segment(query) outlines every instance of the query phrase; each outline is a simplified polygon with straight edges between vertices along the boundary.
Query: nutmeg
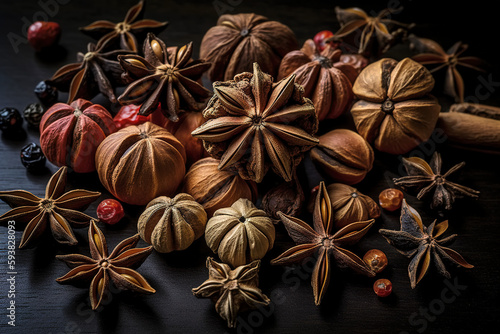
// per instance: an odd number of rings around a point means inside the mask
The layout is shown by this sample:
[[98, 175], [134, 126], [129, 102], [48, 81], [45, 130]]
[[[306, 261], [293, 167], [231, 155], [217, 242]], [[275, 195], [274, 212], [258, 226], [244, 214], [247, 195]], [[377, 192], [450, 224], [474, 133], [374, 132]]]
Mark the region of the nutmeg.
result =
[[320, 171], [333, 180], [347, 184], [356, 184], [363, 180], [367, 173], [372, 169], [374, 158], [374, 151], [365, 139], [355, 132], [347, 129], [335, 129], [319, 137], [319, 144], [310, 151], [310, 158]]
[[380, 216], [380, 209], [376, 202], [368, 196], [361, 193], [357, 189], [345, 184], [339, 183], [334, 183], [327, 186], [327, 191], [331, 201], [334, 215], [334, 220], [336, 229], [340, 229], [351, 223], [377, 218]]
[[151, 201], [139, 218], [137, 228], [142, 239], [153, 246], [155, 250], [162, 253], [166, 253], [178, 250], [183, 250], [189, 247], [193, 242], [204, 234], [207, 218], [206, 213], [202, 206], [198, 203], [189, 194], [181, 193], [172, 198], [161, 196]]
[[244, 180], [236, 172], [217, 169], [219, 165], [219, 160], [209, 157], [199, 160], [190, 167], [183, 180], [182, 192], [190, 194], [199, 203], [204, 207], [209, 217], [217, 210], [231, 205], [240, 198], [245, 198], [254, 201], [257, 199], [257, 187], [256, 183], [250, 180]]

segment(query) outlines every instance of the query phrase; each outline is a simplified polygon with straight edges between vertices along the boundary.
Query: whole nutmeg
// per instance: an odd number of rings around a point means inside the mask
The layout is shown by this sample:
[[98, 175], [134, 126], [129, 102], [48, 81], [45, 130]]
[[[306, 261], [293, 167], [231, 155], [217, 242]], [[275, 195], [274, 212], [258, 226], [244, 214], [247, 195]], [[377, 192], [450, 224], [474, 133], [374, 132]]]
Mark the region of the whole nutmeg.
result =
[[205, 208], [209, 218], [213, 215], [216, 210], [230, 206], [240, 198], [245, 198], [254, 201], [258, 198], [256, 183], [250, 180], [245, 180], [240, 177], [238, 173], [232, 171], [218, 170], [219, 160], [209, 157], [199, 160], [190, 167], [183, 180], [182, 192], [190, 194], [199, 203]]
[[374, 158], [374, 151], [365, 139], [355, 132], [347, 129], [335, 129], [319, 137], [319, 144], [310, 151], [310, 157], [314, 164], [325, 174], [333, 180], [350, 185], [358, 183], [363, 180], [367, 173], [372, 169]]
[[381, 212], [379, 207], [375, 201], [368, 196], [361, 193], [357, 189], [345, 184], [337, 183], [333, 183], [326, 187], [331, 201], [334, 215], [335, 228], [340, 229], [351, 223], [377, 218], [380, 216]]
[[139, 218], [137, 228], [140, 235], [143, 240], [152, 245], [155, 250], [161, 253], [166, 253], [178, 250], [183, 250], [187, 248], [197, 239], [201, 237], [204, 233], [207, 220], [207, 215], [202, 206], [198, 203], [189, 194], [181, 193], [172, 198], [161, 196], [151, 201]]
[[217, 210], [207, 223], [205, 233], [205, 237], [207, 244], [220, 258], [224, 262], [236, 267], [247, 264], [255, 260], [261, 259], [273, 246], [275, 238], [275, 229], [271, 219], [267, 215], [265, 211], [257, 209], [253, 203], [246, 199], [239, 199], [230, 207]]
[[439, 117], [440, 109], [437, 99], [429, 95], [434, 86], [434, 80], [430, 72], [422, 65], [407, 57], [399, 62], [389, 58], [385, 58], [367, 66], [360, 74], [354, 83], [353, 92], [359, 100], [351, 107], [351, 113], [357, 130], [368, 142], [373, 144], [376, 149], [391, 154], [403, 154], [408, 152], [430, 137]]
[[106, 138], [99, 146], [95, 155], [96, 167], [101, 183], [115, 197], [125, 203], [136, 205], [144, 205], [158, 196], [173, 196], [181, 183], [185, 173], [185, 163], [186, 157], [184, 147], [172, 134], [163, 128], [150, 122], [138, 125], [133, 125], [123, 128]]

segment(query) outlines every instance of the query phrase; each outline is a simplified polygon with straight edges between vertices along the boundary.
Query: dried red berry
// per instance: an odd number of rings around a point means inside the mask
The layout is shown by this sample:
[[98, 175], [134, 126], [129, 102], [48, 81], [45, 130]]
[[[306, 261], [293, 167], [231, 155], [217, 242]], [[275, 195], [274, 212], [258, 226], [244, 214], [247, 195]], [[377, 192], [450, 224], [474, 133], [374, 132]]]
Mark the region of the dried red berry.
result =
[[390, 188], [383, 190], [379, 195], [379, 203], [382, 208], [388, 211], [394, 211], [400, 208], [404, 197], [403, 193], [400, 190], [392, 188]]
[[376, 273], [378, 273], [385, 269], [388, 263], [388, 260], [385, 254], [381, 251], [377, 249], [372, 249], [368, 251], [367, 251], [363, 257], [363, 261]]
[[374, 292], [380, 297], [386, 297], [390, 295], [392, 291], [392, 282], [387, 279], [379, 279], [374, 283], [373, 288]]
[[27, 37], [29, 42], [36, 51], [39, 51], [43, 49], [57, 44], [59, 40], [61, 34], [61, 30], [59, 24], [55, 22], [36, 21], [29, 26]]
[[103, 222], [111, 225], [115, 224], [119, 221], [124, 217], [124, 211], [123, 207], [120, 202], [114, 199], [106, 199], [99, 204], [97, 208], [97, 217]]

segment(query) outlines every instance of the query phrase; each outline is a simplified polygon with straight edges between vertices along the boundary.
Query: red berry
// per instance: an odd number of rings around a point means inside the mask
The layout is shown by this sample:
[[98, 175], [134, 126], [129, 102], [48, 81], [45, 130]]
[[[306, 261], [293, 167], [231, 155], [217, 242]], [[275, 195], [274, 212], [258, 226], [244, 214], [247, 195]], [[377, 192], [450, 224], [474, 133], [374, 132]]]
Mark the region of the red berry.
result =
[[36, 21], [29, 26], [27, 37], [29, 42], [36, 51], [40, 51], [41, 49], [55, 45], [59, 40], [61, 34], [61, 30], [59, 24], [55, 22]]
[[392, 282], [387, 279], [379, 279], [374, 283], [373, 288], [374, 292], [380, 297], [386, 297], [390, 295], [392, 291]]
[[[325, 40], [329, 38], [334, 36], [333, 32], [332, 32], [328, 30], [324, 30], [319, 32], [315, 35], [313, 39], [319, 52], [323, 51], [326, 47], [326, 43]], [[327, 43], [333, 46], [335, 46], [339, 44], [337, 43], [331, 42]]]
[[150, 117], [148, 116], [139, 115], [138, 113], [141, 106], [139, 105], [129, 104], [131, 105], [126, 105], [121, 107], [118, 113], [114, 116], [113, 120], [118, 129], [126, 127], [130, 125], [136, 125], [144, 123], [150, 120]]
[[103, 222], [111, 225], [115, 224], [119, 221], [124, 217], [124, 210], [120, 202], [114, 199], [106, 199], [99, 204], [97, 208], [97, 217]]
[[363, 257], [364, 262], [376, 273], [378, 273], [385, 269], [388, 263], [388, 260], [385, 254], [381, 251], [377, 249], [372, 249], [368, 251], [367, 251]]
[[379, 195], [379, 203], [382, 208], [388, 211], [394, 211], [400, 208], [402, 204], [402, 201], [404, 197], [403, 193], [400, 190], [392, 188], [390, 188], [383, 190]]

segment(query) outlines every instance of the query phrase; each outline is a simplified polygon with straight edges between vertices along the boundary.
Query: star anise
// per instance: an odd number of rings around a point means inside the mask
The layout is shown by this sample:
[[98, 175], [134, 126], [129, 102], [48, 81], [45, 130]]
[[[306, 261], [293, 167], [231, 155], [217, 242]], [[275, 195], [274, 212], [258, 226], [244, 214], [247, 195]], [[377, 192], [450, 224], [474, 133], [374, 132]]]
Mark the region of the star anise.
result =
[[468, 197], [477, 198], [480, 192], [447, 180], [449, 176], [464, 166], [466, 162], [462, 162], [452, 167], [446, 173], [441, 174], [442, 161], [441, 156], [437, 151], [432, 156], [430, 163], [428, 163], [422, 159], [417, 157], [403, 158], [402, 161], [408, 175], [403, 177], [393, 179], [395, 185], [405, 188], [415, 188], [420, 190], [417, 196], [419, 200], [423, 198], [428, 194], [432, 194], [431, 208], [436, 208], [443, 207], [447, 210], [450, 210], [456, 198]]
[[[414, 24], [406, 24], [386, 18], [392, 14], [399, 12], [401, 8], [394, 9], [388, 8], [381, 11], [374, 17], [369, 16], [364, 10], [355, 7], [351, 8], [343, 9], [337, 6], [335, 9], [336, 15], [341, 27], [333, 36], [324, 42], [337, 41], [352, 34], [357, 31], [360, 31], [361, 35], [356, 41], [359, 40], [359, 46], [357, 52], [366, 56], [377, 56], [387, 51], [399, 39], [406, 35], [406, 30], [411, 29]], [[388, 28], [395, 25], [401, 28], [392, 31]]]
[[95, 192], [79, 189], [74, 190], [64, 193], [66, 181], [67, 167], [61, 167], [50, 179], [46, 187], [45, 198], [40, 198], [24, 190], [0, 191], [0, 198], [12, 207], [13, 209], [0, 216], [0, 222], [6, 222], [10, 220], [27, 224], [20, 242], [19, 248], [31, 247], [34, 243], [44, 232], [49, 227], [55, 240], [61, 244], [72, 245], [77, 244], [77, 240], [72, 230], [71, 225], [75, 227], [84, 227], [88, 225], [92, 217], [77, 210], [84, 210], [102, 194]]
[[193, 47], [192, 42], [181, 47], [167, 47], [163, 41], [150, 33], [144, 42], [143, 49], [145, 58], [133, 55], [119, 56], [118, 58], [127, 76], [134, 80], [118, 99], [121, 104], [142, 104], [138, 114], [148, 116], [160, 106], [164, 115], [173, 121], [177, 121], [180, 110], [199, 111], [205, 107], [205, 102], [211, 94], [199, 81], [203, 73], [209, 69], [211, 64], [202, 60], [195, 60], [191, 58]]
[[270, 262], [274, 265], [285, 265], [301, 262], [308, 258], [316, 257], [317, 259], [312, 275], [311, 282], [313, 289], [315, 304], [319, 305], [326, 292], [330, 279], [331, 269], [330, 259], [333, 258], [339, 267], [349, 267], [359, 273], [369, 276], [375, 276], [375, 274], [359, 256], [342, 247], [357, 243], [368, 231], [374, 223], [374, 219], [352, 223], [332, 234], [333, 224], [334, 226], [332, 205], [324, 183], [321, 181], [316, 198], [313, 215], [313, 228], [308, 224], [297, 218], [292, 217], [279, 212], [279, 216], [290, 236], [297, 244]]
[[216, 310], [223, 319], [227, 321], [228, 327], [232, 328], [236, 327], [238, 313], [248, 310], [266, 306], [270, 303], [270, 299], [265, 295], [261, 291], [258, 287], [258, 273], [260, 266], [260, 260], [256, 260], [246, 265], [240, 266], [233, 270], [226, 264], [214, 261], [212, 257], [207, 258], [206, 265], [209, 270], [209, 279], [198, 287], [192, 289], [193, 294], [199, 298], [211, 298], [215, 303]]
[[403, 199], [400, 218], [401, 230], [399, 231], [384, 229], [380, 229], [379, 233], [402, 254], [412, 259], [409, 265], [408, 270], [411, 286], [414, 289], [427, 272], [431, 262], [433, 261], [439, 273], [445, 277], [450, 278], [450, 274], [446, 269], [443, 259], [448, 260], [457, 265], [467, 268], [474, 268], [459, 253], [442, 245], [449, 243], [457, 237], [456, 233], [444, 238], [438, 238], [448, 229], [448, 221], [444, 221], [436, 225], [436, 220], [427, 227], [424, 226], [421, 218], [417, 211], [406, 203], [406, 200]]
[[63, 261], [72, 269], [65, 275], [55, 280], [62, 284], [75, 284], [83, 282], [91, 281], [89, 291], [92, 310], [97, 309], [108, 292], [110, 281], [112, 281], [117, 288], [123, 290], [130, 290], [141, 293], [148, 294], [152, 294], [156, 292], [149, 284], [144, 277], [134, 270], [140, 266], [153, 250], [152, 246], [144, 248], [135, 248], [140, 238], [139, 233], [124, 240], [117, 245], [109, 256], [108, 253], [108, 247], [104, 236], [101, 230], [97, 227], [96, 222], [92, 220], [88, 231], [88, 235], [91, 257], [78, 254], [62, 255], [58, 255], [57, 258]]
[[119, 43], [119, 48], [136, 52], [138, 52], [139, 46], [138, 41], [138, 37], [144, 37], [145, 33], [150, 32], [157, 34], [164, 30], [167, 26], [169, 22], [161, 22], [149, 19], [138, 20], [142, 17], [145, 8], [144, 1], [141, 1], [129, 9], [123, 21], [118, 23], [113, 23], [106, 20], [101, 20], [94, 22], [87, 26], [79, 29], [84, 33], [94, 38], [107, 41], [108, 47], [113, 47]]
[[106, 96], [114, 104], [117, 100], [114, 91], [114, 87], [126, 84], [126, 80], [121, 75], [123, 71], [117, 59], [118, 55], [130, 54], [130, 51], [124, 50], [117, 50], [104, 52], [107, 41], [101, 40], [97, 44], [89, 43], [85, 54], [80, 52], [77, 55], [77, 63], [68, 64], [60, 68], [47, 82], [61, 91], [65, 92], [69, 92], [67, 104], [79, 98], [83, 98], [89, 100], [96, 96], [99, 92]]
[[214, 94], [203, 114], [207, 121], [195, 130], [192, 135], [203, 140], [208, 153], [220, 160], [219, 169], [231, 168], [237, 170], [242, 178], [261, 182], [270, 167], [286, 181], [291, 181], [295, 168], [301, 161], [304, 153], [320, 142], [314, 136], [318, 127], [318, 121], [313, 103], [308, 99], [303, 97], [304, 89], [295, 83], [295, 75], [289, 76], [274, 84], [271, 76], [262, 72], [258, 64], [254, 63], [253, 74], [246, 72], [236, 75], [233, 80], [213, 83]]
[[468, 48], [468, 44], [464, 44], [460, 41], [455, 43], [446, 53], [443, 48], [436, 42], [432, 40], [424, 38], [419, 38], [411, 34], [409, 37], [411, 48], [421, 53], [411, 57], [416, 61], [424, 65], [431, 65], [435, 66], [429, 71], [432, 73], [441, 69], [447, 67], [447, 71], [444, 86], [444, 93], [455, 98], [456, 102], [464, 102], [464, 82], [462, 77], [457, 68], [457, 67], [462, 66], [485, 73], [487, 65], [483, 60], [477, 57], [467, 56], [468, 57], [461, 56]]

